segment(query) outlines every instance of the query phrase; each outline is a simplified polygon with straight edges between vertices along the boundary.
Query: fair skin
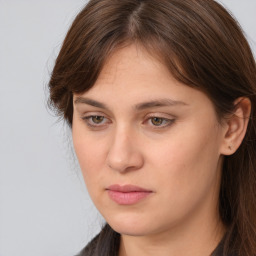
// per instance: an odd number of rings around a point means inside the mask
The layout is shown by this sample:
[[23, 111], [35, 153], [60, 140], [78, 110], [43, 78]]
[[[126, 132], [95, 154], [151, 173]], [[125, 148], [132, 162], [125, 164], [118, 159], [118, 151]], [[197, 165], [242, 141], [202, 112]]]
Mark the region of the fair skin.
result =
[[[233, 154], [241, 142], [245, 133], [247, 123], [238, 118], [231, 118], [220, 125], [218, 121], [212, 103], [204, 93], [182, 84], [175, 80], [164, 65], [148, 54], [138, 46], [131, 45], [115, 52], [107, 61], [94, 86], [87, 92], [74, 96], [74, 110], [72, 130], [74, 146], [90, 196], [100, 212], [113, 229], [121, 234], [121, 240], [119, 256], [145, 256], [157, 255], [166, 256], [203, 256], [210, 255], [225, 233], [225, 228], [218, 215], [218, 196], [219, 192], [223, 155]], [[112, 184], [138, 186], [149, 191], [147, 196], [135, 202], [124, 203], [115, 201], [110, 195], [108, 189]], [[243, 117], [250, 112], [250, 102], [240, 99], [239, 104], [245, 108], [238, 108], [238, 115]]]

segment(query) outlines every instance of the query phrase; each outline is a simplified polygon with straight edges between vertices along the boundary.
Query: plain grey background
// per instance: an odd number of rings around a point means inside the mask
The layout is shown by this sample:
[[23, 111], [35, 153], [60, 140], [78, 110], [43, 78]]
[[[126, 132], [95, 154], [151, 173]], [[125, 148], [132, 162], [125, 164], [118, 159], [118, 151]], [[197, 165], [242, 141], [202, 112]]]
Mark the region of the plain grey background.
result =
[[[78, 252], [99, 229], [103, 221], [96, 211], [89, 198], [77, 163], [72, 153], [72, 143], [69, 130], [62, 123], [58, 123], [56, 118], [46, 108], [47, 97], [46, 87], [53, 64], [68, 28], [75, 16], [87, 1], [77, 0], [46, 0], [42, 1], [22, 0], [0, 0], [0, 256], [71, 256]], [[223, 0], [224, 5], [228, 7], [235, 15], [244, 29], [255, 54], [256, 51], [256, 0]]]

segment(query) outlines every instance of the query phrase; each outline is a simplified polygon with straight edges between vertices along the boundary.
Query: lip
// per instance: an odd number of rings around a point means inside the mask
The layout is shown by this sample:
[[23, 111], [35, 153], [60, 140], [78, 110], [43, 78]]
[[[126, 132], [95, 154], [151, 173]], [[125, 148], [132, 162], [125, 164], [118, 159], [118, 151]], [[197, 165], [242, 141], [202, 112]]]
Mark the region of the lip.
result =
[[149, 196], [149, 195], [153, 193], [153, 191], [136, 186], [132, 185], [123, 185], [123, 186], [116, 184], [110, 186], [106, 189], [110, 198], [115, 202], [118, 204], [123, 205], [130, 205], [135, 204]]

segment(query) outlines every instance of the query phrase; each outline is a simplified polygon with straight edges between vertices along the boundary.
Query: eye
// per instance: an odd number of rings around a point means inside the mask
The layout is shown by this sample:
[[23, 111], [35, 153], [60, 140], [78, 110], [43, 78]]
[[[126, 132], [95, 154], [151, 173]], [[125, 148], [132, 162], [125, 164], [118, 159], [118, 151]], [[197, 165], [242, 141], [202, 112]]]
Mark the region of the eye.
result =
[[164, 128], [172, 124], [173, 122], [174, 124], [175, 119], [170, 119], [161, 117], [153, 116], [151, 117], [149, 117], [146, 121], [147, 124], [154, 127], [155, 128]]
[[163, 124], [165, 120], [166, 121], [167, 120], [162, 118], [156, 117], [154, 117], [150, 119], [152, 124], [155, 126], [159, 126]]
[[103, 116], [92, 116], [90, 117], [92, 122], [96, 124], [99, 124], [103, 122], [104, 118]]
[[86, 123], [88, 126], [95, 128], [98, 127], [101, 127], [107, 124], [109, 121], [106, 117], [99, 115], [91, 115], [83, 117], [82, 118]]

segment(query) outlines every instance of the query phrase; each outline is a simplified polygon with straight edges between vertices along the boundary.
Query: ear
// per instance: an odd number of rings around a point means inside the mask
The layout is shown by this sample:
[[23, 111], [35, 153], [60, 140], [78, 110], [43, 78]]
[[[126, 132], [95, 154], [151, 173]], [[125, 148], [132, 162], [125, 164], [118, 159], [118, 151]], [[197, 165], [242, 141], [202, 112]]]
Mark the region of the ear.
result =
[[226, 118], [224, 118], [224, 131], [223, 142], [221, 146], [221, 151], [220, 153], [224, 155], [231, 155], [236, 152], [237, 148], [238, 149], [242, 142], [244, 138], [246, 133], [250, 115], [251, 111], [251, 102], [248, 98], [242, 97], [240, 98], [239, 98], [234, 102], [235, 108], [234, 112]]

